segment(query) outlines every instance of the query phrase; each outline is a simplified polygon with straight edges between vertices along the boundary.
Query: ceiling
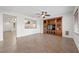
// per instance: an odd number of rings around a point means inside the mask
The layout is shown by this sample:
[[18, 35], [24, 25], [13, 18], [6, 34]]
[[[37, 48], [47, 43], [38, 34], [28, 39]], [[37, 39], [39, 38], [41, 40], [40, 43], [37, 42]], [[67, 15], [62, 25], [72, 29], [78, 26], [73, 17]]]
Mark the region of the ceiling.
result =
[[70, 12], [73, 11], [74, 7], [75, 6], [0, 6], [0, 10], [7, 11], [15, 12], [27, 15], [27, 16], [34, 17], [37, 13], [41, 13], [41, 11], [47, 11], [49, 14], [53, 16], [53, 15], [57, 15]]

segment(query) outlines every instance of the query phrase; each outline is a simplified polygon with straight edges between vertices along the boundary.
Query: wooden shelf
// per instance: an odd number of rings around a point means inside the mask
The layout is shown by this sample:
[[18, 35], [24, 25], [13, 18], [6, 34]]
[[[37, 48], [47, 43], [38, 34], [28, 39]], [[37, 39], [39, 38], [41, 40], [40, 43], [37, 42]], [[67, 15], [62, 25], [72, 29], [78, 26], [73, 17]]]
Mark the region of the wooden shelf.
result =
[[[56, 18], [47, 19], [43, 21], [43, 23], [44, 27], [43, 25], [44, 31], [43, 29], [44, 33], [51, 34], [58, 35], [62, 36], [62, 17], [54, 17]], [[49, 25], [55, 28], [56, 29], [49, 29], [48, 27]]]

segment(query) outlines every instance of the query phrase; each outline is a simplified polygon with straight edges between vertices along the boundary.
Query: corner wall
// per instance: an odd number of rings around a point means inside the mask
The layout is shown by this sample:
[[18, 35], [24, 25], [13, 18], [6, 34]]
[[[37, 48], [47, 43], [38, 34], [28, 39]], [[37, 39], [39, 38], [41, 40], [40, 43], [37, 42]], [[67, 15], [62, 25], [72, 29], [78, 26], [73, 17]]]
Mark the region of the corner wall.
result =
[[[63, 14], [62, 17], [63, 15], [62, 22], [62, 31], [63, 37], [73, 38], [73, 12], [71, 12], [69, 13]], [[69, 35], [66, 35], [66, 31], [70, 32], [69, 33]]]

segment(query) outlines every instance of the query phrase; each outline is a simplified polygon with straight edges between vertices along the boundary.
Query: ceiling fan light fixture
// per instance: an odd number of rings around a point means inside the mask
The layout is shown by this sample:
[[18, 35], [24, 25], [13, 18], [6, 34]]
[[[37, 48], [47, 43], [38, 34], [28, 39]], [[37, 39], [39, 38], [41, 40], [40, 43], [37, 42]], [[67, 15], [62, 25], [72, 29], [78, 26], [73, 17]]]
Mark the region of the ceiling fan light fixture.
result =
[[43, 10], [41, 15], [44, 15], [45, 14]]
[[47, 12], [45, 12], [45, 15], [47, 15]]
[[45, 15], [42, 15], [42, 18], [45, 18]]
[[47, 17], [45, 16], [50, 16], [50, 13], [49, 15], [47, 11], [42, 11], [42, 12], [37, 15], [39, 15], [43, 18]]

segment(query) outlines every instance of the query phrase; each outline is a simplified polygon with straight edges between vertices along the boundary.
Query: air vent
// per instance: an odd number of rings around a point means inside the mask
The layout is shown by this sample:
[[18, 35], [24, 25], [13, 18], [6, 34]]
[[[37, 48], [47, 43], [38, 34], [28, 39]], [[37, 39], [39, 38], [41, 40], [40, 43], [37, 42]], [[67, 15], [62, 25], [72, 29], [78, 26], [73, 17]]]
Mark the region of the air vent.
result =
[[69, 35], [69, 31], [65, 31], [65, 35]]

